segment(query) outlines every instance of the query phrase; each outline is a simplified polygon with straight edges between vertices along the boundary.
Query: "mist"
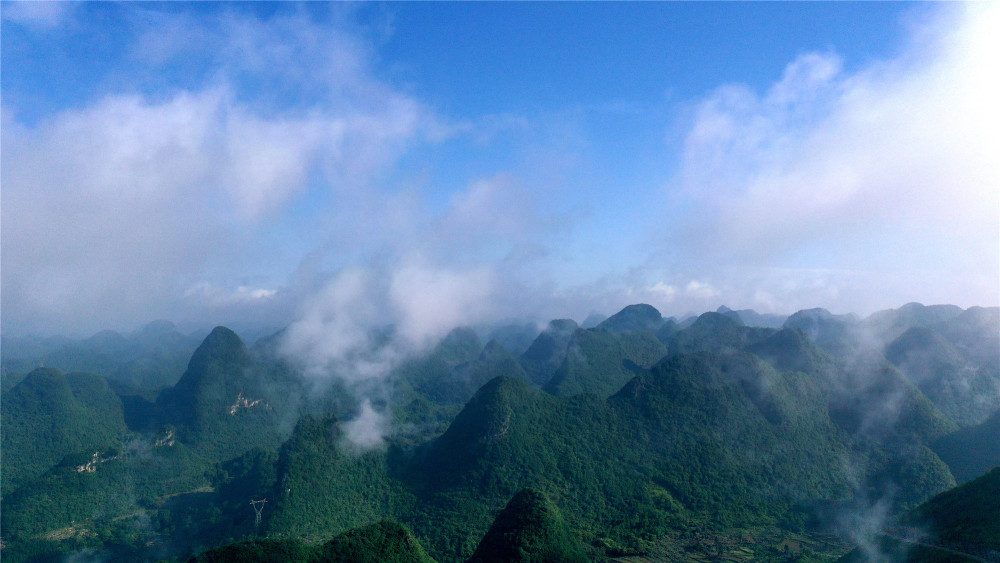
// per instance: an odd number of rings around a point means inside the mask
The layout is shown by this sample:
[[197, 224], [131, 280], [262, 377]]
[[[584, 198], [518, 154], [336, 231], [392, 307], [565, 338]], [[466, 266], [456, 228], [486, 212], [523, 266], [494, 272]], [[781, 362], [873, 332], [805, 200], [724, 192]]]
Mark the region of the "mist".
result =
[[385, 405], [391, 398], [389, 375], [403, 360], [424, 353], [455, 327], [488, 322], [493, 312], [490, 308], [492, 286], [490, 273], [484, 270], [460, 271], [435, 268], [425, 263], [411, 260], [397, 270], [350, 269], [335, 276], [302, 306], [299, 317], [282, 332], [278, 352], [303, 371], [314, 392], [321, 393], [335, 380], [340, 381], [359, 403], [359, 413], [345, 425], [345, 438], [353, 444], [366, 449], [380, 445], [387, 432], [387, 413], [373, 409], [373, 400]]

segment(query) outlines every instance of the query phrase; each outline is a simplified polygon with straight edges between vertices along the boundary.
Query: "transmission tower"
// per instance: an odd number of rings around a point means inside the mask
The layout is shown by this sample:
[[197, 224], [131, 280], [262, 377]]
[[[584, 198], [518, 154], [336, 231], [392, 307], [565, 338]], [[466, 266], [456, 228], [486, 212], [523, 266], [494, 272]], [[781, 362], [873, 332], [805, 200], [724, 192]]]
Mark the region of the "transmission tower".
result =
[[264, 505], [267, 501], [266, 497], [265, 499], [259, 500], [251, 500], [250, 503], [255, 512], [255, 533], [258, 531], [261, 523], [261, 515]]

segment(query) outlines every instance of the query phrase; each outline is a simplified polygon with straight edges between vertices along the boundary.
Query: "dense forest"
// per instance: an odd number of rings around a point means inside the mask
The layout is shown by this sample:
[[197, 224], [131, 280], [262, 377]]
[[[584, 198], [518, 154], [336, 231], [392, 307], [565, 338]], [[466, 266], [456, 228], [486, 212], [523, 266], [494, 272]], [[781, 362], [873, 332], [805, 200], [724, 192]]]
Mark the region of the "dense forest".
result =
[[[639, 304], [582, 326], [571, 320], [456, 328], [432, 348], [400, 357], [373, 386], [335, 372], [320, 378], [283, 350], [284, 330], [249, 345], [225, 326], [200, 335], [184, 335], [162, 320], [126, 336], [106, 331], [84, 341], [61, 338], [3, 340], [2, 421], [2, 556], [5, 561], [62, 561], [70, 553], [121, 561], [835, 561], [933, 561], [998, 560], [1000, 551], [1000, 309], [910, 304], [863, 318], [813, 309], [782, 317], [724, 308], [685, 319], [665, 318], [650, 305]], [[370, 337], [372, 358], [393, 341], [393, 326]]]

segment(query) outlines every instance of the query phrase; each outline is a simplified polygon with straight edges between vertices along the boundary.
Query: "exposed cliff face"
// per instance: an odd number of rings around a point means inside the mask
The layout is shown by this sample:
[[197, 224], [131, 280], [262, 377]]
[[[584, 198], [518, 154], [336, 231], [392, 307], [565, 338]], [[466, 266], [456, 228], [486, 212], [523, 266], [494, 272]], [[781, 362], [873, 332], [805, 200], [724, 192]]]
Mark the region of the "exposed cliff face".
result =
[[268, 410], [271, 407], [261, 399], [252, 399], [245, 397], [242, 391], [241, 391], [236, 398], [233, 403], [229, 408], [229, 414], [234, 417], [240, 410], [249, 409], [256, 407], [260, 407]]
[[116, 460], [121, 458], [119, 454], [102, 455], [101, 452], [94, 452], [91, 459], [87, 462], [76, 467], [76, 471], [80, 473], [86, 472], [88, 473], [92, 473], [96, 472], [99, 466], [110, 461]]

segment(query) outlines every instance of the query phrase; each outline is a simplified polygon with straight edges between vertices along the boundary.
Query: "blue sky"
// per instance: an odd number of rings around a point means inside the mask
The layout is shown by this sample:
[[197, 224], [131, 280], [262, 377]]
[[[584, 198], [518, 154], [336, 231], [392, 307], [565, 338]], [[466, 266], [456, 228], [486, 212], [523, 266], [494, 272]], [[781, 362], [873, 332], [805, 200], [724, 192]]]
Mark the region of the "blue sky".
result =
[[158, 317], [186, 325], [301, 322], [315, 312], [360, 323], [396, 322], [414, 342], [438, 336], [453, 325], [499, 318], [582, 318], [593, 311], [609, 314], [630, 303], [649, 302], [669, 316], [729, 306], [783, 314], [811, 306], [864, 314], [912, 301], [996, 306], [1000, 289], [1000, 183], [997, 73], [988, 56], [998, 48], [996, 4], [826, 3], [99, 3], [2, 3], [3, 332], [87, 334], [103, 328], [129, 330]]

